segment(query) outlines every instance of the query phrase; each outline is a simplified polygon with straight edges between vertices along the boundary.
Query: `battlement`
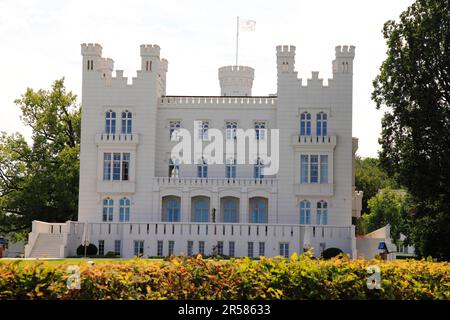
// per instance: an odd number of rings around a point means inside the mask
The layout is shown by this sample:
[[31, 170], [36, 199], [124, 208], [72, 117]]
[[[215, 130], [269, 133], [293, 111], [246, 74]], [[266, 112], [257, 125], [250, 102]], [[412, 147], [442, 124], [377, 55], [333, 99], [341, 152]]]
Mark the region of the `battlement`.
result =
[[161, 70], [165, 71], [166, 73], [168, 70], [168, 60], [163, 58], [162, 60], [161, 58]]
[[158, 45], [142, 44], [140, 47], [140, 55], [143, 56], [155, 56], [159, 57], [160, 55], [160, 48]]
[[335, 56], [338, 57], [343, 57], [347, 58], [349, 57], [354, 58], [355, 54], [355, 46], [351, 46], [345, 45], [342, 46], [340, 45], [335, 47]]
[[82, 44], [81, 45], [81, 53], [82, 55], [101, 56], [102, 54], [102, 47], [100, 44], [94, 43], [84, 43]]
[[254, 78], [254, 68], [246, 66], [226, 66], [219, 68], [219, 79], [223, 78], [224, 77], [233, 77], [233, 78], [237, 77], [242, 78], [242, 77], [247, 78]]
[[278, 45], [276, 48], [278, 57], [279, 56], [295, 56], [295, 52], [296, 48], [294, 45]]
[[98, 61], [98, 69], [101, 70], [108, 70], [112, 72], [114, 68], [114, 63], [113, 59], [109, 58], [100, 58]]

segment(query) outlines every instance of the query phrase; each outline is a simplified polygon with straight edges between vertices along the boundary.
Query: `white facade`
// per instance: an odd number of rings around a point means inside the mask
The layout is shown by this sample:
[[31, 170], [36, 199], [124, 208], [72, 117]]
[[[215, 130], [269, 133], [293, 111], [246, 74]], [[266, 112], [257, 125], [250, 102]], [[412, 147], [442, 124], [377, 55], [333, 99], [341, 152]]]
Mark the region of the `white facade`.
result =
[[[229, 66], [218, 69], [222, 96], [166, 96], [167, 60], [160, 58], [160, 48], [156, 45], [141, 45], [141, 69], [129, 85], [121, 70], [113, 71], [113, 60], [102, 57], [102, 47], [97, 44], [82, 44], [81, 51], [83, 59], [82, 112], [80, 166], [79, 210], [78, 221], [57, 225], [34, 222], [25, 256], [33, 256], [33, 252], [43, 252], [36, 248], [40, 236], [55, 234], [54, 244], [62, 256], [74, 255], [77, 246], [85, 239], [102, 248], [102, 252], [115, 251], [124, 257], [131, 257], [138, 253], [148, 256], [179, 254], [211, 253], [217, 244], [221, 254], [238, 256], [285, 255], [312, 247], [316, 256], [325, 248], [336, 247], [356, 257], [356, 243], [351, 218], [358, 215], [362, 193], [355, 192], [353, 162], [358, 140], [352, 138], [352, 75], [355, 50], [353, 46], [337, 46], [332, 64], [333, 76], [325, 87], [315, 71], [304, 85], [295, 70], [295, 46], [280, 46], [276, 47], [277, 79], [277, 94], [263, 97], [251, 97], [255, 69], [242, 66]], [[180, 164], [172, 161], [171, 150], [177, 143], [170, 138], [173, 129], [183, 128], [195, 135], [194, 121], [202, 121], [210, 129], [219, 129], [223, 134], [224, 144], [237, 141], [233, 137], [233, 128], [250, 129], [262, 127], [267, 130], [258, 139], [271, 141], [271, 129], [279, 129], [279, 169], [276, 175], [263, 176], [253, 162], [262, 154], [251, 152], [247, 163], [229, 167], [225, 164]], [[202, 151], [191, 154], [195, 162], [202, 157]]]

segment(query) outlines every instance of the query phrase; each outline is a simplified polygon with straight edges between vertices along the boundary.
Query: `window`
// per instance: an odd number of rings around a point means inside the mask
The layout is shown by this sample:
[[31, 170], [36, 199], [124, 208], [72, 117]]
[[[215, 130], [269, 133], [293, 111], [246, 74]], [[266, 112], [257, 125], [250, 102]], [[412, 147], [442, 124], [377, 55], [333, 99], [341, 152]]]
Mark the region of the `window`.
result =
[[320, 155], [320, 183], [328, 183], [328, 155]]
[[116, 114], [114, 111], [110, 110], [106, 112], [105, 119], [105, 133], [108, 134], [115, 134], [116, 122]]
[[327, 202], [322, 200], [323, 201], [318, 202], [317, 205], [317, 224], [319, 224], [326, 225], [328, 221], [327, 220], [327, 212], [328, 214], [327, 206]]
[[311, 204], [309, 201], [305, 200], [304, 200], [300, 202], [300, 224], [311, 224]]
[[265, 139], [266, 127], [266, 123], [261, 121], [257, 121], [259, 122], [255, 122], [255, 134], [256, 140], [263, 140]]
[[174, 254], [174, 241], [172, 240], [171, 239], [168, 243], [168, 255], [171, 256]]
[[307, 155], [301, 155], [301, 183], [308, 183], [309, 181], [309, 156]]
[[248, 257], [252, 257], [254, 256], [253, 249], [254, 247], [254, 243], [252, 242], [248, 242]]
[[226, 139], [229, 140], [235, 140], [237, 136], [236, 135], [237, 126], [237, 122], [233, 121], [227, 121], [226, 124]]
[[123, 181], [127, 181], [129, 180], [129, 176], [130, 158], [130, 153], [123, 153], [122, 156], [122, 179]]
[[223, 222], [228, 223], [237, 223], [238, 221], [238, 208], [239, 204], [238, 201], [240, 201], [236, 198], [228, 197], [227, 198], [223, 198], [222, 202], [223, 204]]
[[259, 256], [265, 256], [265, 242], [259, 242]]
[[328, 183], [328, 155], [301, 155], [300, 162], [301, 162], [300, 183]]
[[181, 127], [181, 121], [177, 120], [173, 120], [175, 121], [169, 121], [169, 138], [173, 141], [177, 140], [175, 138], [179, 132], [179, 130]]
[[127, 110], [123, 112], [122, 113], [121, 133], [123, 134], [131, 134], [132, 132], [132, 113]]
[[311, 155], [310, 158], [310, 182], [313, 183], [318, 183], [318, 173], [319, 175], [318, 168], [318, 156], [316, 155]]
[[283, 257], [288, 258], [289, 256], [289, 243], [280, 243], [279, 248], [279, 255]]
[[255, 164], [254, 165], [254, 178], [256, 179], [260, 179], [264, 178], [264, 165], [262, 160], [258, 157]]
[[93, 69], [93, 60], [87, 60], [87, 70], [92, 71]]
[[218, 241], [217, 244], [217, 254], [219, 255], [223, 255], [223, 241]]
[[209, 198], [203, 197], [196, 197], [194, 198], [193, 199], [193, 222], [207, 222], [209, 221], [209, 217], [210, 203]]
[[121, 154], [119, 153], [113, 153], [113, 180], [120, 180], [121, 174], [120, 176], [121, 162]]
[[122, 198], [119, 202], [119, 221], [122, 222], [126, 222], [130, 220], [130, 199], [126, 198]]
[[301, 114], [300, 119], [300, 135], [303, 136], [311, 136], [311, 114], [307, 112], [305, 112]]
[[130, 153], [104, 153], [103, 160], [103, 180], [107, 181], [108, 180], [114, 180], [119, 181], [117, 180], [127, 181], [129, 180], [130, 166]]
[[226, 178], [236, 178], [236, 159], [234, 158], [228, 158], [226, 161]]
[[235, 243], [234, 241], [230, 241], [229, 244], [229, 255], [230, 257], [234, 257], [235, 255]]
[[197, 166], [197, 177], [201, 178], [205, 178], [207, 177], [208, 169], [206, 159], [204, 159], [203, 157], [199, 160], [199, 164]]
[[193, 241], [187, 241], [187, 254], [188, 256], [192, 256], [193, 254]]
[[327, 114], [323, 112], [321, 112], [316, 115], [316, 130], [317, 136], [327, 136]]
[[117, 256], [121, 256], [121, 240], [115, 240], [114, 245], [114, 254]]
[[146, 61], [146, 69], [145, 67], [146, 71], [151, 71], [152, 69], [152, 61]]
[[110, 198], [105, 198], [103, 201], [103, 219], [101, 219], [105, 222], [109, 222], [113, 221], [113, 200]]
[[157, 243], [157, 256], [163, 256], [163, 242], [162, 240], [158, 240]]
[[103, 164], [103, 180], [111, 180], [111, 168], [112, 170], [111, 163], [111, 153], [104, 153]]
[[199, 241], [198, 246], [199, 244], [199, 252], [203, 257], [205, 254], [205, 242], [203, 241]]
[[198, 121], [198, 138], [201, 140], [208, 140], [208, 136], [209, 122], [207, 121]]
[[98, 253], [100, 256], [104, 255], [104, 240], [98, 240]]
[[178, 197], [171, 196], [167, 197], [163, 197], [163, 219], [161, 220], [168, 222], [179, 222], [180, 220], [180, 198]]
[[169, 177], [174, 178], [178, 178], [179, 176], [179, 161], [178, 159], [172, 160], [174, 159], [169, 159]]
[[144, 252], [144, 241], [140, 240], [136, 240], [135, 242], [134, 240], [134, 256], [140, 257], [143, 256]]
[[255, 197], [257, 198], [251, 198], [250, 201], [250, 222], [253, 223], [267, 223], [267, 199], [265, 198]]

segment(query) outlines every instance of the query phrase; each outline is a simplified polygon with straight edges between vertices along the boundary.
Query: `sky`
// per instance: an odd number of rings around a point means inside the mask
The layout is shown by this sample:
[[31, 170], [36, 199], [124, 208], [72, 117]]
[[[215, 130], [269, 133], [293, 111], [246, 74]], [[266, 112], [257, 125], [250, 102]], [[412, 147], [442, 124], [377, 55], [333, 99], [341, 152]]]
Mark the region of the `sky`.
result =
[[103, 48], [103, 56], [112, 58], [115, 62], [115, 68], [124, 70], [124, 76], [132, 77], [140, 67], [139, 44], [158, 44], [161, 48], [161, 56], [168, 59], [167, 95], [221, 95], [216, 70], [221, 66], [235, 64], [236, 18], [256, 20], [256, 31], [241, 33], [239, 39], [239, 64], [256, 68], [252, 95], [265, 95], [276, 93], [276, 65], [275, 46], [282, 44], [296, 45], [296, 69], [306, 85], [306, 79], [311, 77], [311, 71], [319, 71], [319, 77], [325, 80], [332, 77], [331, 64], [335, 45], [355, 45], [353, 107], [353, 136], [359, 137], [359, 155], [364, 157], [377, 156], [383, 111], [375, 109], [375, 103], [371, 100], [372, 84], [386, 55], [386, 46], [382, 34], [382, 26], [387, 20], [396, 19], [414, 1], [410, 0], [339, 0], [254, 0], [198, 0], [122, 1], [0, 0], [0, 98], [0, 131], [20, 132], [29, 138], [32, 132], [20, 121], [20, 109], [13, 102], [30, 87], [36, 89], [49, 89], [53, 81], [64, 77], [67, 88], [78, 95], [81, 102], [81, 63], [80, 44], [87, 42], [100, 43]]

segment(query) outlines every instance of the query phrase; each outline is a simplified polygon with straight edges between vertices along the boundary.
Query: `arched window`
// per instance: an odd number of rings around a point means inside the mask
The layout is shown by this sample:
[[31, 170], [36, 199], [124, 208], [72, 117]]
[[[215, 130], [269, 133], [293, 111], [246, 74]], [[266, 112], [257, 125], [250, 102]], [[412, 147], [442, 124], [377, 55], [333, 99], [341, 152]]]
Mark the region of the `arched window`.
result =
[[327, 202], [322, 200], [317, 203], [317, 224], [320, 224], [325, 225], [328, 223], [327, 214], [328, 213]]
[[328, 132], [327, 119], [327, 114], [323, 112], [321, 112], [316, 115], [316, 130], [317, 136], [327, 136]]
[[238, 221], [238, 217], [239, 199], [232, 197], [225, 197], [227, 198], [222, 198], [222, 212], [223, 222], [228, 223], [237, 223]]
[[199, 161], [198, 165], [197, 166], [197, 177], [201, 178], [205, 178], [207, 177], [208, 169], [207, 171], [208, 167], [207, 164], [206, 159], [202, 157]]
[[255, 134], [256, 140], [265, 140], [266, 132], [266, 122], [264, 121], [259, 121], [255, 122]]
[[105, 133], [108, 134], [115, 134], [116, 130], [116, 114], [114, 111], [110, 110], [106, 112], [105, 117]]
[[266, 198], [258, 197], [254, 198], [250, 198], [250, 222], [253, 223], [267, 223], [268, 219], [268, 202]]
[[193, 198], [192, 199], [192, 221], [195, 222], [209, 222], [210, 201], [208, 197], [195, 197]]
[[262, 160], [258, 157], [255, 164], [254, 165], [254, 178], [256, 179], [260, 179], [264, 178], [264, 165]]
[[109, 222], [113, 221], [113, 207], [114, 203], [112, 199], [110, 198], [105, 198], [103, 201], [103, 211], [102, 220], [105, 222]]
[[130, 221], [130, 199], [129, 199], [125, 197], [121, 199], [120, 198], [119, 207], [119, 221], [121, 222], [125, 222]]
[[123, 112], [122, 113], [122, 119], [121, 130], [122, 134], [131, 134], [132, 132], [132, 114], [130, 111], [126, 110]]
[[173, 196], [163, 197], [163, 215], [162, 220], [168, 222], [179, 222], [180, 220], [180, 198], [178, 197]]
[[301, 114], [300, 119], [300, 135], [303, 136], [311, 136], [311, 114], [307, 112], [305, 112]]
[[179, 160], [177, 159], [169, 159], [169, 177], [176, 178], [180, 177], [179, 176]]
[[311, 204], [309, 201], [305, 200], [304, 200], [300, 202], [300, 224], [311, 224]]
[[228, 158], [226, 162], [226, 178], [236, 178], [236, 159], [234, 158]]
[[227, 121], [226, 124], [226, 139], [229, 140], [236, 139], [237, 135], [236, 136], [237, 126], [237, 122], [235, 121]]

